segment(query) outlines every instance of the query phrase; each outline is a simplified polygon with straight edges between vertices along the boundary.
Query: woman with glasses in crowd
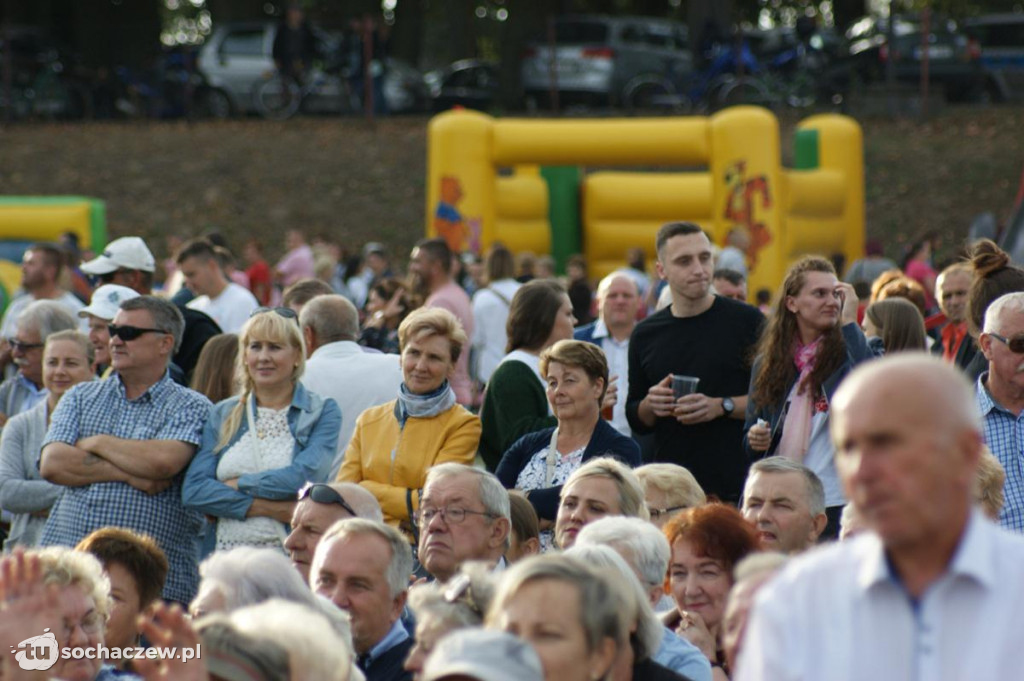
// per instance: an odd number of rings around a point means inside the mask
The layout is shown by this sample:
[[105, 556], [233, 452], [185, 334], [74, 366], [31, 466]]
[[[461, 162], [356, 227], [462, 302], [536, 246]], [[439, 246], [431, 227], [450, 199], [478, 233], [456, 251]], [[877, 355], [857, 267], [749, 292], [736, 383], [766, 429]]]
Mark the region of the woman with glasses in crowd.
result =
[[215, 405], [204, 427], [202, 443], [185, 476], [182, 493], [184, 505], [216, 519], [215, 534], [217, 551], [242, 546], [281, 548], [299, 489], [308, 481], [324, 481], [328, 475], [337, 444], [342, 415], [337, 404], [305, 389], [299, 381], [305, 366], [305, 344], [294, 312], [286, 308], [258, 308], [241, 329], [236, 374], [242, 392]]
[[683, 466], [669, 463], [652, 463], [638, 467], [635, 472], [643, 487], [646, 506], [650, 515], [650, 522], [660, 529], [675, 515], [689, 508], [704, 505], [707, 501], [705, 493], [691, 472]]
[[77, 331], [67, 330], [48, 335], [44, 349], [42, 364], [42, 382], [47, 391], [46, 398], [32, 409], [12, 417], [3, 429], [0, 439], [0, 507], [13, 513], [9, 534], [3, 548], [9, 552], [15, 545], [36, 546], [46, 522], [48, 513], [63, 488], [42, 479], [38, 465], [42, 443], [54, 410], [62, 396], [76, 384], [93, 379], [94, 348], [87, 336]]
[[472, 465], [480, 438], [480, 420], [456, 402], [450, 382], [457, 361], [468, 340], [459, 320], [443, 308], [420, 308], [407, 316], [398, 329], [403, 377], [396, 400], [367, 409], [359, 416], [337, 477], [337, 481], [358, 483], [377, 497], [383, 512], [385, 522], [404, 531], [414, 544], [417, 536], [414, 521], [427, 471], [434, 465], [450, 462]]
[[[603, 351], [595, 344], [574, 340], [561, 340], [543, 352], [540, 358], [540, 368], [547, 385], [547, 398], [558, 425], [525, 435], [507, 450], [497, 468], [496, 475], [507, 488], [523, 491], [534, 506], [545, 530], [552, 529], [557, 511], [562, 485], [582, 464], [598, 456], [615, 456], [631, 467], [641, 464], [640, 449], [634, 440], [621, 434], [601, 417], [601, 408], [607, 387], [609, 370]], [[541, 534], [543, 550], [550, 548], [551, 532]]]
[[834, 538], [838, 535], [839, 519], [844, 500], [834, 461], [834, 447], [829, 432], [830, 400], [840, 382], [856, 364], [875, 357], [857, 320], [858, 299], [851, 285], [838, 281], [832, 264], [825, 258], [810, 256], [801, 259], [790, 268], [776, 298], [775, 308], [762, 334], [753, 368], [744, 428], [747, 453], [756, 458], [779, 455], [804, 464], [816, 474], [824, 485], [828, 520], [824, 536]]

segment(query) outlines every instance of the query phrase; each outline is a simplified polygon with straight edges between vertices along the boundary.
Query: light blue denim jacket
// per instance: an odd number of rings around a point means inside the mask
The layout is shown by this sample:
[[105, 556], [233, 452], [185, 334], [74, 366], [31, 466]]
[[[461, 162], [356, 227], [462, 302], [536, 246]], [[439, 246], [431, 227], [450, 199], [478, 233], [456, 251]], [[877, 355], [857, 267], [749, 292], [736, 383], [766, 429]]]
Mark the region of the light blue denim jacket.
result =
[[286, 467], [243, 475], [238, 478], [238, 490], [233, 489], [217, 479], [216, 473], [220, 455], [237, 442], [248, 429], [246, 418], [242, 419], [239, 428], [224, 448], [215, 451], [222, 423], [241, 398], [235, 396], [222, 401], [213, 406], [203, 431], [200, 448], [187, 469], [182, 490], [182, 500], [186, 507], [208, 515], [243, 520], [255, 498], [274, 500], [294, 500], [299, 489], [307, 482], [326, 482], [335, 455], [342, 417], [340, 409], [334, 400], [309, 391], [299, 382], [295, 389], [287, 418], [289, 426], [296, 443], [292, 464]]

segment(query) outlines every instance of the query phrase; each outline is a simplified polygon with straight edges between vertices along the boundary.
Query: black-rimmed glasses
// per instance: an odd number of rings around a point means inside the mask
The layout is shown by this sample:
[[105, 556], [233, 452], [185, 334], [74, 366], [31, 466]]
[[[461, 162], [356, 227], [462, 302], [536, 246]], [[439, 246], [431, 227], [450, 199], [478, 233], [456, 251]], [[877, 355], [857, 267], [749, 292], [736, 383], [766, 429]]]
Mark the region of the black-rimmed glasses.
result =
[[1010, 351], [1016, 354], [1024, 354], [1024, 336], [1015, 336], [1012, 338], [1008, 338], [995, 333], [988, 332], [988, 335], [1000, 341], [1008, 347]]
[[117, 325], [111, 324], [107, 326], [110, 337], [118, 337], [127, 342], [134, 340], [147, 333], [169, 334], [169, 332], [161, 329], [138, 327], [127, 325]]
[[682, 505], [681, 506], [677, 506], [659, 509], [648, 507], [649, 514], [652, 520], [656, 520], [664, 516], [670, 515], [678, 511], [684, 510], [689, 507]]
[[465, 521], [467, 515], [478, 515], [487, 517], [493, 519], [497, 517], [494, 513], [475, 511], [455, 506], [448, 506], [441, 508], [423, 508], [414, 514], [414, 520], [421, 527], [426, 527], [438, 514], [444, 522], [450, 525], [460, 524]]
[[298, 500], [302, 501], [308, 498], [317, 503], [326, 504], [335, 504], [339, 505], [353, 517], [358, 517], [357, 513], [338, 491], [329, 485], [324, 483], [308, 483], [298, 491]]

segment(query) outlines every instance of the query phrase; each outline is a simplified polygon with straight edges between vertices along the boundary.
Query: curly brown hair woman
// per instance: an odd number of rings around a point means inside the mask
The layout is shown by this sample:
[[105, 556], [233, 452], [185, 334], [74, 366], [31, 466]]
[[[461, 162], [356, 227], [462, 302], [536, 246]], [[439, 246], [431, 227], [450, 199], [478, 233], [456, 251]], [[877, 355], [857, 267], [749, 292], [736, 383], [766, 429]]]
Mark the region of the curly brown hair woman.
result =
[[834, 451], [828, 432], [829, 405], [831, 396], [841, 380], [855, 364], [875, 356], [857, 322], [857, 298], [852, 286], [838, 281], [832, 264], [824, 258], [810, 256], [801, 259], [790, 268], [776, 298], [775, 309], [760, 341], [753, 369], [744, 430], [744, 443], [748, 453], [755, 457], [779, 455], [793, 459], [811, 468], [824, 483], [829, 521], [825, 531], [833, 537], [838, 530], [838, 518], [844, 501], [833, 461]]

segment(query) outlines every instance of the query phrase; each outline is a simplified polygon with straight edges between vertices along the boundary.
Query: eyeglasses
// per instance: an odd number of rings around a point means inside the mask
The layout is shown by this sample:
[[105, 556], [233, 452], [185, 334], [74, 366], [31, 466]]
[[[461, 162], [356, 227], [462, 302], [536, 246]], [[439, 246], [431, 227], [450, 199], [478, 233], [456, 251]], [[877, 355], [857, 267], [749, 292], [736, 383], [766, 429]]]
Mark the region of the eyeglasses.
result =
[[316, 503], [327, 504], [335, 504], [339, 505], [353, 517], [359, 516], [354, 509], [346, 501], [339, 492], [327, 484], [321, 483], [308, 483], [298, 491], [298, 498], [300, 501], [309, 498]]
[[106, 617], [98, 612], [93, 612], [88, 615], [78, 622], [72, 622], [66, 619], [64, 620], [63, 625], [65, 640], [70, 640], [76, 626], [80, 626], [85, 634], [90, 636], [98, 633], [104, 629], [106, 622]]
[[466, 518], [467, 514], [484, 516], [493, 519], [497, 517], [493, 513], [474, 511], [455, 506], [449, 506], [441, 508], [423, 508], [414, 514], [415, 522], [421, 527], [427, 527], [435, 517], [439, 515], [446, 524], [453, 525], [461, 524]]
[[14, 350], [21, 352], [26, 352], [30, 350], [44, 347], [44, 343], [28, 343], [20, 341], [13, 337], [6, 339], [9, 346]]
[[259, 314], [270, 312], [277, 313], [279, 316], [297, 321], [298, 317], [297, 313], [293, 309], [286, 307], [273, 307], [261, 306], [256, 308], [251, 312], [250, 317], [251, 318]]
[[998, 334], [989, 332], [988, 335], [1002, 342], [1008, 347], [1010, 351], [1016, 354], [1024, 354], [1024, 336], [1016, 336], [1012, 338], [1007, 338]]
[[663, 516], [668, 516], [678, 511], [687, 509], [688, 507], [684, 505], [677, 506], [660, 509], [648, 507], [649, 514], [652, 520], [656, 520]]
[[127, 342], [134, 340], [147, 333], [169, 334], [170, 333], [161, 329], [137, 327], [128, 325], [117, 325], [111, 324], [107, 326], [110, 337], [118, 337]]

